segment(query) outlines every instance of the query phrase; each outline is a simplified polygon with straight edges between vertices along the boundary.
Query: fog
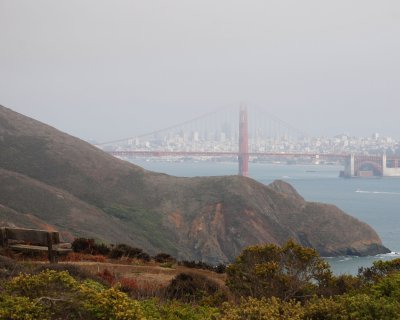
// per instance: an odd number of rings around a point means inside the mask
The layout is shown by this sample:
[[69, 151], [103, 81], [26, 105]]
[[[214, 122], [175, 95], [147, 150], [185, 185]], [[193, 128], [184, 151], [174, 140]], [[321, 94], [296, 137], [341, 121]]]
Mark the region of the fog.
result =
[[185, 0], [118, 1], [82, 0], [55, 1], [51, 0], [0, 0], [0, 104], [50, 124], [62, 130], [85, 139], [104, 141], [127, 137], [165, 127], [226, 105], [238, 105], [242, 101], [264, 106], [271, 113], [303, 130], [315, 135], [332, 135], [343, 133], [354, 135], [369, 135], [374, 132], [400, 139], [399, 113], [400, 101], [400, 1], [343, 0], [329, 1], [314, 0], [292, 1], [244, 0], [195, 1]]

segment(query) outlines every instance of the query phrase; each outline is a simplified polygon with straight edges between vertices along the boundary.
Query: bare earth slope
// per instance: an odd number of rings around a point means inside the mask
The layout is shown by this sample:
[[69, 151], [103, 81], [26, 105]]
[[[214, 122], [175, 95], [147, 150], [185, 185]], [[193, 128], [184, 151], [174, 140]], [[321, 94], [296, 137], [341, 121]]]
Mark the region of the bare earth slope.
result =
[[147, 171], [130, 163], [116, 159], [87, 143], [63, 133], [51, 127], [0, 106], [0, 220], [4, 223], [26, 226], [54, 228], [62, 231], [66, 237], [80, 236], [93, 237], [104, 241], [128, 243], [142, 248], [153, 254], [162, 251], [170, 253], [181, 259], [194, 259], [212, 262], [231, 261], [245, 246], [266, 242], [281, 244], [291, 237], [302, 244], [314, 247], [323, 255], [355, 254], [360, 255], [387, 252], [375, 231], [365, 224], [347, 215], [334, 206], [307, 202], [289, 185], [281, 181], [265, 186], [251, 179], [237, 176], [215, 177], [179, 178]]

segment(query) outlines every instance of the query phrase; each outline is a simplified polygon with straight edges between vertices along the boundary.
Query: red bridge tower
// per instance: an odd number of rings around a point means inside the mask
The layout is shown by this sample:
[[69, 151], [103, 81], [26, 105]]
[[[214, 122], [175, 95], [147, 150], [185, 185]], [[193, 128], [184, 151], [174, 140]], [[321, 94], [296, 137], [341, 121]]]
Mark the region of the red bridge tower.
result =
[[248, 123], [247, 108], [244, 104], [240, 106], [239, 121], [239, 153], [238, 157], [239, 167], [239, 175], [247, 177], [249, 172], [248, 167], [249, 158], [248, 147]]

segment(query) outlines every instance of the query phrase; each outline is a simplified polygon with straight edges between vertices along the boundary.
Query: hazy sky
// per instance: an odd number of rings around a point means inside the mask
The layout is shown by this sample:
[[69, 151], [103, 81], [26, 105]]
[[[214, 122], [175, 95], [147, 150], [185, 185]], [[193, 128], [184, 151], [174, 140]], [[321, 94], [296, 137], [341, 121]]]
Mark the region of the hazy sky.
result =
[[332, 135], [344, 132], [354, 135], [370, 135], [373, 131], [400, 138], [400, 0], [290, 0], [242, 0], [145, 0], [141, 1], [103, 0], [0, 0], [0, 104], [50, 124], [62, 130], [85, 139], [108, 140], [135, 135], [188, 119], [218, 107], [243, 101], [265, 106], [270, 112], [299, 128], [316, 135]]

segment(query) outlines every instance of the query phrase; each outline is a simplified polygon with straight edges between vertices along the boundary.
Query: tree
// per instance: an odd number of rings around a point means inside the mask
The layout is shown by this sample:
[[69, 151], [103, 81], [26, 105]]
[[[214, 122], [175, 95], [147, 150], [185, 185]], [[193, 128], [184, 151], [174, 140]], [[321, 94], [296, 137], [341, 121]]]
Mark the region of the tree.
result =
[[245, 249], [227, 269], [227, 277], [226, 284], [236, 296], [249, 296], [258, 298], [265, 297], [278, 297], [286, 301], [294, 298], [301, 300], [316, 293], [318, 288], [327, 286], [332, 278], [332, 274], [328, 264], [318, 254], [314, 249], [302, 247], [290, 239], [282, 248], [273, 244], [268, 244], [260, 246], [252, 246]]

